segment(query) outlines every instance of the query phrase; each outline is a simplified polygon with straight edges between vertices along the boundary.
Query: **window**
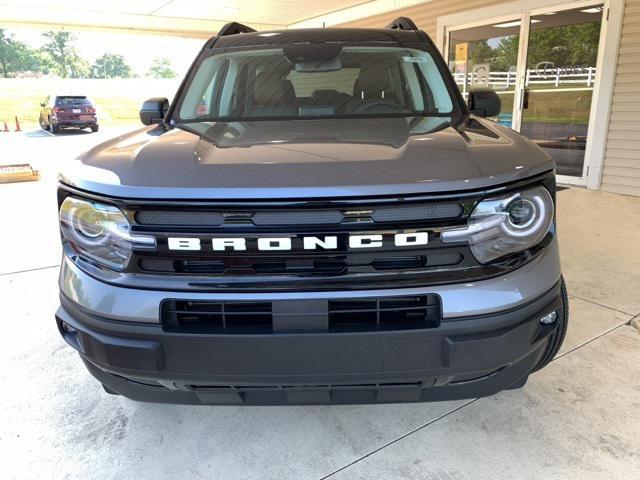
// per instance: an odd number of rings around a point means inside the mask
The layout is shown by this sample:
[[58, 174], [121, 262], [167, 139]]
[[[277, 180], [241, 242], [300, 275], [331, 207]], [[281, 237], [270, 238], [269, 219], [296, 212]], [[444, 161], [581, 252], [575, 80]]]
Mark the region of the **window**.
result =
[[217, 53], [202, 61], [180, 102], [178, 120], [191, 122], [223, 120], [229, 121], [289, 118], [407, 116], [445, 115], [452, 113], [453, 103], [447, 86], [430, 53], [422, 50], [397, 47], [346, 46], [330, 44], [315, 44]]
[[91, 103], [86, 96], [56, 96], [56, 106], [62, 106], [83, 105], [90, 105]]

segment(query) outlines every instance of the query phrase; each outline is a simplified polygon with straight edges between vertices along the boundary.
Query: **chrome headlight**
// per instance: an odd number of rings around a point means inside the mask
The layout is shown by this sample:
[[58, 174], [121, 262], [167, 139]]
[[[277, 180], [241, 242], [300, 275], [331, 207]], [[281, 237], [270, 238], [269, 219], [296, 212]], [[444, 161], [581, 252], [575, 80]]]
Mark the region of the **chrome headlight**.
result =
[[488, 263], [506, 255], [523, 251], [536, 245], [541, 242], [550, 229], [553, 222], [554, 208], [552, 197], [544, 187], [536, 187], [525, 191], [483, 200], [475, 208], [466, 227], [443, 230], [441, 235], [442, 243], [463, 242], [468, 242], [475, 258], [481, 263]]
[[155, 237], [135, 235], [131, 235], [129, 222], [125, 216], [117, 207], [72, 197], [68, 197], [63, 201], [59, 212], [60, 226], [63, 240], [70, 248], [65, 250], [69, 256], [87, 259], [102, 266], [118, 271], [124, 270], [128, 264], [133, 248], [154, 249], [156, 244]]

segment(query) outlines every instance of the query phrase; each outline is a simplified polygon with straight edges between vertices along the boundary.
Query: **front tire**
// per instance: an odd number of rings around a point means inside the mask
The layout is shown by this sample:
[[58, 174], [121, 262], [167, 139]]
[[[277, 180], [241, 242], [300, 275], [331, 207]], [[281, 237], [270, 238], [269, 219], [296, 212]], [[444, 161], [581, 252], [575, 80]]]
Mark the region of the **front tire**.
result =
[[561, 287], [562, 307], [558, 313], [558, 317], [556, 321], [557, 326], [555, 330], [550, 336], [545, 350], [540, 360], [531, 372], [533, 373], [543, 368], [549, 364], [557, 354], [563, 343], [566, 333], [569, 316], [569, 312], [568, 297], [565, 283], [563, 277], [561, 280]]

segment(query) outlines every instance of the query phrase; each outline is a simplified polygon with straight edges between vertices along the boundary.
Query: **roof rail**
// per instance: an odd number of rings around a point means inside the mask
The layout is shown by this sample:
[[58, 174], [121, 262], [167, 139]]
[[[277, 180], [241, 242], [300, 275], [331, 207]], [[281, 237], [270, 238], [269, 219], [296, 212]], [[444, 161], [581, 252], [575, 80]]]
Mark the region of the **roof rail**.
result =
[[406, 17], [398, 17], [385, 27], [386, 29], [403, 30], [418, 30], [418, 28], [414, 22], [410, 18]]
[[217, 36], [225, 36], [239, 34], [256, 32], [256, 30], [252, 28], [242, 24], [235, 22], [230, 22], [223, 26], [219, 32]]

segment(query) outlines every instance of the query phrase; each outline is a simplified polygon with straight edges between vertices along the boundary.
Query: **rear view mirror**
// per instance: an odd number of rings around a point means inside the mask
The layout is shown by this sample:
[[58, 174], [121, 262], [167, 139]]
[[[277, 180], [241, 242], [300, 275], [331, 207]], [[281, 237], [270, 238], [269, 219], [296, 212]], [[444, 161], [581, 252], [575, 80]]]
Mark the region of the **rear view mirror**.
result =
[[162, 122], [169, 108], [169, 102], [167, 98], [161, 97], [154, 98], [150, 98], [143, 103], [139, 113], [141, 122], [145, 125], [150, 125]]
[[498, 94], [493, 90], [486, 88], [477, 88], [472, 90], [469, 92], [468, 101], [469, 109], [471, 113], [482, 117], [494, 117], [500, 114], [501, 110], [501, 100]]
[[336, 58], [330, 61], [312, 62], [299, 62], [295, 64], [295, 71], [300, 73], [323, 72], [330, 72], [337, 71], [341, 70], [342, 66], [340, 59]]

